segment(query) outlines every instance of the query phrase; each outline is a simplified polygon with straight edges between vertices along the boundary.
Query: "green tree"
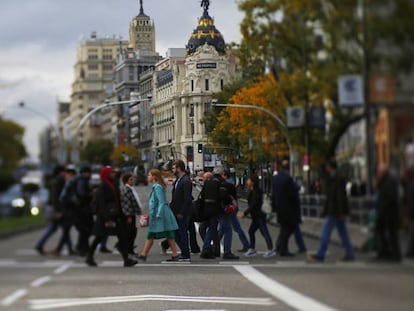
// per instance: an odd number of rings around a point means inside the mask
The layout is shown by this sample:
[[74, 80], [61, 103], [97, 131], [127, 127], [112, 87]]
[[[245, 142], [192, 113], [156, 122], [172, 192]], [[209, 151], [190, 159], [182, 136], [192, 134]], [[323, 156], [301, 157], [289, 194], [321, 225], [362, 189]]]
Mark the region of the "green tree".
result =
[[131, 145], [120, 145], [116, 147], [115, 147], [111, 155], [112, 164], [122, 166], [137, 165], [140, 161], [140, 153], [138, 149]]
[[81, 152], [81, 158], [82, 160], [92, 164], [101, 164], [106, 165], [111, 163], [111, 155], [114, 149], [114, 143], [109, 139], [98, 139], [88, 143], [85, 148]]
[[0, 117], [0, 186], [0, 191], [9, 186], [13, 181], [13, 173], [19, 165], [20, 161], [26, 157], [27, 153], [24, 145], [22, 141], [24, 134], [24, 128], [18, 124], [12, 121], [4, 119]]
[[[414, 0], [407, 0], [352, 0], [348, 1], [324, 0], [240, 0], [239, 7], [245, 16], [241, 24], [242, 39], [239, 56], [241, 64], [247, 68], [254, 66], [258, 75], [263, 74], [267, 68], [274, 76], [286, 101], [291, 105], [303, 105], [321, 106], [327, 99], [333, 103], [333, 112], [334, 121], [331, 127], [328, 147], [323, 149], [326, 154], [333, 151], [341, 135], [351, 123], [362, 118], [361, 110], [346, 110], [339, 107], [337, 97], [337, 76], [344, 74], [368, 72], [390, 74], [398, 78], [398, 73], [410, 71], [413, 65], [414, 35], [410, 30], [414, 25]], [[311, 146], [322, 145], [318, 131], [310, 131]], [[292, 79], [280, 77], [284, 74], [292, 75]], [[362, 19], [363, 2], [366, 19]], [[296, 84], [292, 87], [293, 76]], [[312, 152], [321, 150], [315, 147]]]

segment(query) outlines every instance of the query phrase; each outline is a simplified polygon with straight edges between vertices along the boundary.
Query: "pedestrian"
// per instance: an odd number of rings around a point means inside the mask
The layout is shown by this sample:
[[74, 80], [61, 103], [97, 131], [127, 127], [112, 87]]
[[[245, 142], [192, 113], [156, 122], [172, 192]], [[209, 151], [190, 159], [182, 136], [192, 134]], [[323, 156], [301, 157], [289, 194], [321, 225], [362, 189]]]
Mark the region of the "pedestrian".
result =
[[[61, 205], [59, 201], [59, 196], [65, 185], [65, 168], [63, 165], [59, 165], [54, 168], [52, 180], [50, 188], [49, 199], [50, 208], [52, 209], [50, 214], [48, 218], [49, 223], [47, 227], [37, 242], [35, 246], [35, 250], [41, 255], [45, 255], [44, 246], [47, 242], [50, 237], [58, 230], [61, 225], [62, 220], [62, 216]], [[70, 237], [65, 242], [70, 252], [72, 249], [72, 245]]]
[[246, 184], [249, 190], [248, 195], [248, 208], [243, 212], [242, 217], [245, 217], [250, 214], [251, 216], [251, 223], [248, 231], [250, 239], [250, 248], [243, 254], [247, 257], [255, 256], [257, 253], [255, 247], [256, 243], [255, 234], [259, 228], [260, 232], [265, 240], [267, 246], [267, 250], [262, 257], [267, 258], [272, 257], [276, 255], [276, 251], [272, 248], [272, 241], [268, 229], [266, 221], [266, 214], [262, 211], [263, 197], [263, 192], [259, 185], [259, 181], [257, 175], [252, 175], [247, 178]]
[[140, 199], [139, 195], [135, 186], [135, 177], [129, 172], [127, 172], [122, 175], [123, 187], [123, 191], [121, 191], [121, 205], [123, 213], [126, 218], [127, 244], [127, 250], [129, 254], [134, 254], [134, 244], [137, 234], [137, 223], [136, 218], [142, 214], [143, 205]]
[[[248, 239], [242, 227], [241, 226], [239, 219], [237, 215], [237, 212], [236, 212], [229, 215], [230, 220], [232, 227], [233, 230], [237, 233], [242, 246], [238, 251], [244, 253], [248, 251], [250, 247], [250, 244]], [[223, 177], [226, 183], [227, 190], [238, 207], [237, 192], [236, 188], [234, 184], [234, 180], [231, 178], [230, 173], [228, 170], [224, 170]], [[222, 236], [223, 235], [219, 233], [220, 239], [221, 241]]]
[[218, 225], [220, 225], [220, 230], [223, 235], [223, 244], [224, 252], [222, 258], [226, 260], [236, 260], [240, 258], [231, 252], [232, 240], [232, 229], [229, 215], [224, 212], [224, 207], [232, 203], [230, 195], [228, 194], [224, 179], [222, 177], [224, 170], [222, 166], [216, 166], [213, 170], [213, 177], [205, 182], [202, 192], [202, 196], [204, 201], [204, 212], [208, 222], [208, 228], [204, 240], [202, 250], [200, 257], [206, 259], [215, 259], [216, 255], [211, 253], [211, 243], [218, 231]]
[[325, 258], [333, 228], [336, 227], [346, 253], [342, 259], [344, 261], [354, 261], [355, 259], [352, 245], [349, 236], [346, 224], [346, 218], [349, 213], [348, 200], [346, 192], [346, 184], [344, 179], [337, 173], [337, 162], [333, 159], [329, 159], [325, 165], [325, 170], [327, 174], [325, 182], [325, 190], [326, 198], [322, 214], [325, 218], [321, 233], [319, 248], [316, 253], [312, 253], [307, 256], [310, 261], [323, 262]]
[[413, 259], [414, 257], [414, 178], [411, 178], [408, 183], [407, 200], [408, 212], [410, 224], [410, 232], [407, 250], [406, 255], [406, 257]]
[[[174, 214], [178, 225], [178, 230], [175, 235], [176, 242], [182, 252], [178, 260], [189, 262], [191, 259], [189, 244], [189, 227], [192, 203], [192, 183], [185, 169], [185, 163], [181, 160], [175, 160], [172, 165], [172, 171], [176, 178], [173, 183], [172, 192], [172, 199], [170, 203], [170, 207]], [[161, 244], [162, 248], [166, 250], [170, 244], [165, 239]]]
[[122, 256], [124, 264], [124, 267], [134, 266], [138, 261], [129, 258], [126, 243], [126, 227], [125, 218], [122, 214], [120, 203], [120, 198], [114, 183], [115, 175], [111, 166], [104, 166], [100, 172], [100, 177], [102, 181], [101, 185], [98, 186], [96, 194], [96, 220], [93, 227], [92, 233], [95, 237], [91, 244], [85, 263], [89, 266], [98, 266], [94, 259], [94, 253], [98, 245], [105, 236], [110, 235], [116, 235], [118, 240], [118, 248]]
[[[61, 209], [62, 216], [61, 221], [62, 233], [57, 245], [54, 249], [49, 250], [48, 253], [56, 256], [60, 256], [63, 246], [71, 239], [70, 234], [71, 228], [75, 221], [75, 211], [79, 202], [76, 196], [75, 191], [76, 167], [70, 164], [65, 167], [65, 184], [62, 190], [59, 195], [59, 202]], [[77, 253], [71, 247], [68, 251], [70, 256]]]
[[89, 238], [92, 230], [93, 224], [93, 215], [92, 211], [90, 207], [92, 196], [92, 190], [90, 186], [91, 170], [90, 166], [83, 166], [80, 170], [80, 175], [74, 181], [75, 190], [74, 190], [79, 201], [79, 204], [76, 204], [76, 208], [74, 212], [74, 224], [78, 232], [78, 241], [76, 246], [76, 250], [80, 256], [86, 256], [88, 252], [89, 248]]
[[376, 260], [394, 261], [397, 262], [401, 261], [401, 250], [399, 236], [400, 216], [400, 210], [398, 186], [398, 182], [391, 174], [387, 165], [381, 164], [378, 170], [377, 186], [378, 196], [378, 208], [375, 225], [376, 249]]
[[289, 161], [283, 160], [279, 171], [276, 175], [272, 177], [272, 208], [276, 211], [277, 221], [280, 226], [280, 231], [275, 244], [276, 244], [275, 249], [280, 256], [294, 256], [294, 254], [289, 251], [288, 247], [290, 238], [298, 228], [301, 221], [301, 216], [299, 192], [299, 188], [289, 173]]
[[176, 219], [167, 202], [166, 189], [166, 184], [159, 170], [157, 169], [150, 169], [148, 176], [148, 181], [153, 184], [151, 193], [149, 199], [149, 223], [146, 240], [143, 251], [138, 254], [137, 258], [145, 261], [153, 244], [154, 239], [167, 239], [172, 252], [172, 258], [166, 261], [178, 261], [179, 257], [177, 252], [177, 248], [175, 240], [175, 233], [178, 228], [178, 225]]

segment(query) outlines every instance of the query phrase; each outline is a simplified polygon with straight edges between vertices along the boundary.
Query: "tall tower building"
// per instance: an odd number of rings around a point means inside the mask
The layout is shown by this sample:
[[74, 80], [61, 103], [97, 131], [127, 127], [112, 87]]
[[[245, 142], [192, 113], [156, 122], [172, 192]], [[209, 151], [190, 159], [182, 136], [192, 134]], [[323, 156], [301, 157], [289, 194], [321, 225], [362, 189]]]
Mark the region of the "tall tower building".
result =
[[140, 0], [140, 11], [138, 15], [134, 17], [130, 24], [129, 29], [129, 37], [130, 45], [134, 51], [138, 51], [139, 55], [152, 55], [156, 54], [155, 47], [155, 26], [153, 21], [144, 13], [143, 4], [143, 0]]
[[113, 87], [112, 85], [115, 60], [121, 49], [128, 47], [128, 42], [115, 37], [109, 38], [98, 38], [96, 32], [93, 32], [90, 38], [82, 41], [77, 51], [76, 63], [74, 67], [75, 73], [75, 80], [72, 84], [72, 88], [70, 110], [70, 130], [72, 139], [76, 139], [76, 143], [79, 148], [83, 148], [87, 142], [102, 136], [102, 118], [99, 113], [93, 115], [93, 117], [77, 132], [81, 120], [90, 110], [103, 103], [105, 99], [112, 95]]

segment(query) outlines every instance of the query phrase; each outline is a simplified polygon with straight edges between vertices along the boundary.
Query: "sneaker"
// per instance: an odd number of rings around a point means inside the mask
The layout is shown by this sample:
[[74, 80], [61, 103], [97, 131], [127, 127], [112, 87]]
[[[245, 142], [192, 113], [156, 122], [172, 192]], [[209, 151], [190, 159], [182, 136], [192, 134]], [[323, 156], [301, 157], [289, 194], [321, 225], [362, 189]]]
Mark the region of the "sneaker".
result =
[[324, 258], [319, 256], [315, 254], [308, 254], [308, 261], [313, 262], [317, 262], [322, 263], [324, 260]]
[[181, 257], [181, 255], [178, 259], [179, 262], [191, 262], [191, 258], [189, 257]]
[[137, 254], [136, 258], [142, 260], [142, 261], [146, 261], [147, 257], [141, 254]]
[[244, 254], [245, 257], [251, 257], [256, 256], [257, 253], [255, 249], [250, 248], [250, 249], [247, 250]]
[[129, 259], [127, 259], [124, 263], [124, 267], [130, 267], [135, 265], [139, 262], [137, 260]]
[[222, 259], [229, 260], [236, 260], [240, 259], [239, 256], [237, 256], [231, 253], [227, 253], [229, 254], [223, 254], [223, 255]]
[[276, 251], [274, 250], [267, 250], [269, 251], [265, 252], [263, 256], [264, 258], [268, 258], [276, 256]]

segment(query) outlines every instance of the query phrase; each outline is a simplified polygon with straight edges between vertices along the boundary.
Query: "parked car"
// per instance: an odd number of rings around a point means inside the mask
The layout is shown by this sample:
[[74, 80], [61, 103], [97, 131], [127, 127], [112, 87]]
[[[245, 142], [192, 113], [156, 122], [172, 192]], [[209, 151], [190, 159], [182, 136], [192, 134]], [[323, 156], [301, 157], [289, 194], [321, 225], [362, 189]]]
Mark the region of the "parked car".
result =
[[0, 195], [0, 217], [22, 216], [26, 211], [26, 206], [28, 201], [28, 197], [24, 194], [22, 184], [14, 184], [7, 190]]

